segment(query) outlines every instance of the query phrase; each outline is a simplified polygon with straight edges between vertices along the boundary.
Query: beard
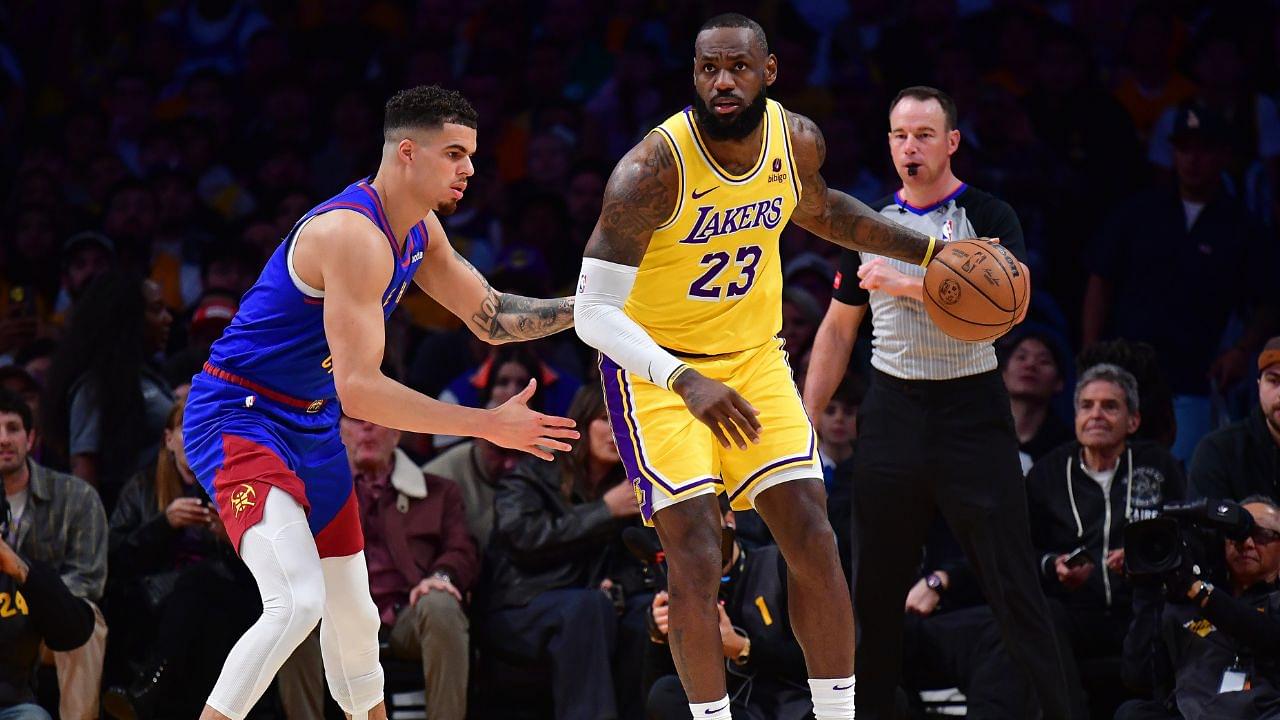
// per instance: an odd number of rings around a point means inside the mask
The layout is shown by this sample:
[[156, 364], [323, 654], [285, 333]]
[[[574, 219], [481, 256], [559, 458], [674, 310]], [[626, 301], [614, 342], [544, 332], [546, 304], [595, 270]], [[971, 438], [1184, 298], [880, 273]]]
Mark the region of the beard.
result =
[[458, 200], [451, 199], [438, 204], [435, 210], [435, 214], [440, 217], [446, 217], [455, 213], [458, 208]]
[[736, 114], [729, 117], [722, 117], [716, 114], [711, 107], [709, 101], [705, 101], [695, 93], [695, 99], [692, 105], [699, 129], [710, 139], [719, 141], [744, 139], [758, 127], [765, 113], [767, 96], [766, 88], [762, 86], [756, 98], [749, 104], [743, 106]]

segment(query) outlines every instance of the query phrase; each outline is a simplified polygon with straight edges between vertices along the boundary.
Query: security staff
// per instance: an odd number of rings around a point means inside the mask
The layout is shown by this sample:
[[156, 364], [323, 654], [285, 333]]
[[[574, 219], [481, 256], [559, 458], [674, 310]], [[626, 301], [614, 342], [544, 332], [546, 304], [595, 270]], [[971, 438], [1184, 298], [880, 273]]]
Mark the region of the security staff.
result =
[[[848, 356], [869, 302], [873, 312], [872, 381], [860, 412], [853, 466], [854, 502], [854, 601], [859, 623], [857, 712], [860, 720], [889, 718], [901, 662], [904, 601], [920, 563], [920, 550], [936, 510], [940, 511], [957, 537], [980, 580], [1015, 664], [1025, 669], [1049, 719], [1075, 717], [1079, 707], [1038, 580], [1029, 537], [1026, 499], [1009, 401], [991, 344], [962, 342], [945, 335], [928, 319], [922, 303], [923, 271], [888, 258], [846, 252], [834, 297], [817, 335], [805, 386], [805, 404], [811, 415], [823, 408], [846, 370]], [[924, 86], [902, 90], [890, 106], [889, 146], [903, 186], [899, 192], [872, 205], [888, 218], [941, 239], [980, 236], [996, 238], [1022, 261], [1026, 258], [1020, 223], [1009, 205], [956, 179], [949, 162], [960, 141], [954, 102], [944, 92]]]

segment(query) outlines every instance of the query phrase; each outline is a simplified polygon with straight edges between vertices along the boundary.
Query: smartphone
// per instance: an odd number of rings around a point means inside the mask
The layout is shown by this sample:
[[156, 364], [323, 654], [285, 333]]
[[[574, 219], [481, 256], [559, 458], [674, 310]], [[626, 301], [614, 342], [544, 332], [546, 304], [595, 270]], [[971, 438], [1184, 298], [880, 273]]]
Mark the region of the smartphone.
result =
[[1064, 561], [1065, 566], [1074, 569], [1092, 563], [1092, 560], [1088, 557], [1086, 546], [1080, 546], [1073, 550]]

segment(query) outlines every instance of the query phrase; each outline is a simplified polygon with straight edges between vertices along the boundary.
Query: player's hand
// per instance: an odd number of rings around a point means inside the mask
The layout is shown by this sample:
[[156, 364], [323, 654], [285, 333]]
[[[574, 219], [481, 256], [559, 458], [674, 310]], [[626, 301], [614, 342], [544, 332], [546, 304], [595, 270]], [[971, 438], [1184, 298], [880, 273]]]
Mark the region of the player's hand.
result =
[[1065, 561], [1070, 555], [1062, 554], [1055, 559], [1055, 568], [1059, 582], [1069, 591], [1074, 591], [1083, 585], [1092, 573], [1095, 566], [1092, 561], [1086, 563], [1080, 566], [1073, 568], [1067, 566]]
[[182, 497], [173, 500], [167, 507], [165, 511], [165, 516], [168, 523], [172, 528], [179, 529], [190, 526], [207, 525], [211, 522], [212, 512], [206, 507], [202, 501], [196, 498]]
[[706, 424], [723, 447], [728, 448], [736, 444], [739, 449], [745, 450], [749, 442], [758, 444], [761, 425], [756, 416], [760, 413], [737, 392], [723, 383], [713, 380], [690, 368], [681, 372], [672, 387], [680, 395], [694, 417]]
[[905, 603], [905, 611], [923, 617], [931, 616], [939, 605], [941, 598], [940, 594], [928, 586], [927, 579], [922, 577], [917, 582], [910, 590]]
[[923, 277], [915, 277], [909, 276], [892, 267], [885, 258], [876, 257], [869, 261], [860, 265], [857, 272], [860, 287], [869, 291], [882, 291], [896, 297], [910, 297], [921, 300], [923, 289]]
[[572, 419], [548, 415], [531, 410], [527, 404], [536, 389], [537, 380], [532, 378], [526, 388], [500, 406], [490, 411], [492, 416], [485, 433], [482, 437], [502, 447], [523, 451], [547, 461], [553, 460], [552, 450], [568, 451], [572, 448], [565, 440], [577, 440], [580, 436]]
[[618, 518], [634, 517], [640, 514], [640, 510], [632, 484], [625, 480], [612, 487], [603, 495], [602, 499], [613, 517]]
[[410, 592], [410, 607], [416, 606], [418, 600], [432, 592], [445, 592], [451, 595], [460, 602], [464, 601], [462, 595], [447, 577], [433, 575], [420, 581]]
[[664, 636], [669, 635], [669, 595], [666, 591], [656, 593], [651, 605], [651, 611], [656, 629]]

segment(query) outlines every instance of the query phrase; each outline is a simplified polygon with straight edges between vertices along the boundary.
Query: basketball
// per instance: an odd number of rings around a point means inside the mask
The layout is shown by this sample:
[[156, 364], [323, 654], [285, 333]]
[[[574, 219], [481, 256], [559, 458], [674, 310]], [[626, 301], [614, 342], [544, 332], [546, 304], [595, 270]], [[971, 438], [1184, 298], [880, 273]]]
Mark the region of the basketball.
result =
[[1013, 254], [999, 244], [982, 241], [966, 240], [949, 243], [927, 266], [924, 282], [924, 305], [931, 320], [946, 334], [962, 341], [988, 342], [1010, 331], [1028, 298], [1029, 278]]

